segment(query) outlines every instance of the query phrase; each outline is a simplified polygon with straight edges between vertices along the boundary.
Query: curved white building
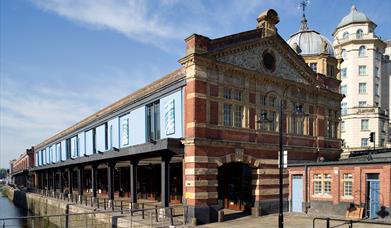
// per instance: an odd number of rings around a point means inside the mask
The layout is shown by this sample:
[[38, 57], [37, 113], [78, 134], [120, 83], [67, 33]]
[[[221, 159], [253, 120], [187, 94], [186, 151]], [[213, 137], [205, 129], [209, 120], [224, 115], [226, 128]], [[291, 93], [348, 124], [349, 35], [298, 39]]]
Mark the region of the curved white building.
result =
[[[343, 59], [340, 67], [341, 93], [346, 96], [341, 103], [341, 137], [344, 141], [343, 145], [344, 155], [348, 155], [349, 151], [373, 148], [375, 142], [376, 149], [389, 146], [389, 135], [388, 131], [389, 119], [389, 81], [390, 73], [386, 66], [390, 63], [389, 59], [384, 55], [387, 44], [375, 33], [376, 24], [371, 20], [362, 12], [358, 11], [353, 5], [349, 14], [343, 17], [333, 33], [334, 40], [332, 45], [336, 51]], [[369, 140], [370, 132], [375, 132], [375, 141], [374, 143]]]

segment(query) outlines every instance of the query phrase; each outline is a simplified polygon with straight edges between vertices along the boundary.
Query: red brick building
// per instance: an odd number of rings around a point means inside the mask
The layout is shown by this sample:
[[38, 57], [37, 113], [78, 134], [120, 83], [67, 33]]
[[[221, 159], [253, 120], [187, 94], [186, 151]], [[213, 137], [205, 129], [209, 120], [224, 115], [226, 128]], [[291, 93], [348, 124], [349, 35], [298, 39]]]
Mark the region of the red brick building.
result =
[[[368, 154], [334, 162], [324, 162], [301, 164], [293, 164], [289, 166], [289, 192], [290, 210], [294, 212], [304, 212], [317, 215], [338, 216], [345, 216], [348, 208], [364, 208], [363, 217], [390, 219], [391, 199], [391, 150], [378, 150], [378, 152], [370, 155], [371, 151], [365, 151]], [[359, 153], [363, 154], [363, 150]]]
[[12, 164], [11, 172], [10, 173], [12, 177], [14, 185], [29, 187], [33, 185], [34, 181], [34, 176], [33, 174], [29, 172], [29, 169], [33, 167], [35, 163], [34, 162], [35, 157], [34, 154], [34, 149], [33, 147], [30, 149], [26, 149], [26, 152], [20, 155], [20, 157], [13, 161]]
[[[284, 135], [284, 143], [290, 161], [313, 160], [323, 157], [328, 160], [337, 160], [341, 151], [338, 132], [339, 110], [341, 96], [338, 92], [339, 82], [335, 77], [314, 73], [297, 53], [289, 47], [276, 31], [275, 24], [279, 21], [277, 13], [273, 9], [259, 15], [257, 29], [215, 39], [195, 34], [186, 39], [186, 56], [179, 60], [186, 72], [185, 105], [184, 173], [184, 199], [190, 207], [190, 213], [201, 222], [216, 221], [218, 208], [227, 208], [238, 210], [251, 210], [254, 215], [278, 212], [278, 171], [277, 160], [279, 136], [278, 131], [278, 122], [280, 118], [278, 113], [279, 103], [282, 99], [285, 116]], [[297, 107], [302, 107], [305, 116], [296, 115], [295, 111]], [[259, 122], [262, 112], [269, 116], [267, 122]], [[288, 183], [287, 178], [284, 185], [285, 197], [288, 201]], [[338, 66], [330, 65], [336, 73]]]

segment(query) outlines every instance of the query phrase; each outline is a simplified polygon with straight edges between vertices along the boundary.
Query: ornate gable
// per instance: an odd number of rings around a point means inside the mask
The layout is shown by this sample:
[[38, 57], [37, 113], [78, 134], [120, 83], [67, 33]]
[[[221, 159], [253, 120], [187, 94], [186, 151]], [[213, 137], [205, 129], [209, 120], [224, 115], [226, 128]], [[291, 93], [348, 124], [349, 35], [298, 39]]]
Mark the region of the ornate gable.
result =
[[217, 53], [213, 54], [216, 60], [250, 70], [265, 74], [274, 75], [283, 79], [305, 84], [313, 84], [306, 79], [299, 72], [282, 54], [272, 43], [276, 40], [270, 41], [267, 42], [257, 42], [256, 44], [237, 47]]

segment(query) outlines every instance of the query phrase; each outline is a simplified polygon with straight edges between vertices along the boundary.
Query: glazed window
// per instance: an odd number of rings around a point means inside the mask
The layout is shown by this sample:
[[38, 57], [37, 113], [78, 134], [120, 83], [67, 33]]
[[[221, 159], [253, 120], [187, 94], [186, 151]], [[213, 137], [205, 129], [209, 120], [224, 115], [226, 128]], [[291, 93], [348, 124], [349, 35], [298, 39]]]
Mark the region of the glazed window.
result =
[[313, 185], [314, 187], [313, 191], [314, 195], [330, 195], [331, 191], [331, 174], [314, 174], [313, 179]]
[[341, 76], [342, 78], [346, 78], [347, 76], [347, 68], [342, 68], [341, 71]]
[[261, 121], [258, 124], [258, 128], [265, 131], [271, 131], [276, 132], [278, 131], [277, 114], [278, 101], [276, 96], [272, 95], [267, 96], [261, 95], [260, 102], [261, 100], [261, 111], [259, 115]]
[[342, 85], [340, 89], [341, 94], [346, 95], [347, 91], [347, 85]]
[[343, 35], [342, 39], [343, 38], [344, 39], [348, 39], [349, 37], [349, 33], [348, 32], [344, 32]]
[[359, 83], [359, 94], [366, 94], [366, 83]]
[[365, 76], [366, 74], [366, 66], [364, 65], [360, 65], [359, 68], [359, 75], [361, 76]]
[[231, 126], [233, 121], [232, 120], [232, 105], [230, 104], [224, 104], [224, 125], [227, 126]]
[[346, 115], [347, 113], [347, 104], [348, 103], [344, 102], [342, 103], [341, 104], [341, 115]]
[[368, 146], [368, 138], [361, 138], [361, 146]]
[[367, 119], [362, 119], [361, 122], [361, 130], [364, 131], [369, 130], [369, 120]]
[[359, 107], [366, 107], [367, 106], [367, 102], [365, 101], [359, 101]]
[[146, 106], [146, 113], [147, 121], [146, 119], [147, 131], [147, 142], [159, 140], [160, 138], [160, 105], [159, 101], [157, 101]]
[[353, 177], [352, 173], [347, 173], [343, 174], [343, 196], [347, 197], [351, 197], [352, 195]]
[[358, 56], [361, 57], [365, 57], [366, 53], [366, 47], [364, 46], [360, 46], [358, 52]]
[[362, 29], [358, 29], [356, 33], [356, 39], [362, 39], [363, 37], [363, 30]]
[[266, 51], [262, 53], [262, 60], [263, 58], [262, 62], [265, 68], [270, 71], [274, 71], [275, 69], [276, 61], [274, 56], [270, 52]]

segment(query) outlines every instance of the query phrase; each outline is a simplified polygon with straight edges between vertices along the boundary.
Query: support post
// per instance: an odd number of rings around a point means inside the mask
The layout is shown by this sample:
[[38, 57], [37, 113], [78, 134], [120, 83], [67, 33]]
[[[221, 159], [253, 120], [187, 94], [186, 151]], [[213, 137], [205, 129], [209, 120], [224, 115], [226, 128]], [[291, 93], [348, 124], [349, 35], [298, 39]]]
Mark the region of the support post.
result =
[[137, 202], [137, 169], [139, 160], [137, 159], [132, 159], [130, 162], [130, 183], [131, 201], [131, 208], [133, 208], [136, 206]]
[[91, 176], [92, 192], [92, 204], [94, 205], [96, 203], [97, 195], [97, 169], [98, 165], [93, 164], [91, 170]]
[[45, 175], [46, 175], [46, 186], [45, 186], [48, 191], [50, 189], [49, 180], [49, 175], [48, 170]]
[[78, 196], [79, 194], [78, 199], [79, 203], [82, 203], [83, 197], [83, 193], [84, 177], [84, 168], [85, 167], [82, 166], [78, 167], [77, 171], [78, 183]]
[[108, 165], [107, 169], [108, 185], [108, 198], [109, 208], [113, 208], [114, 204], [114, 176], [115, 162], [113, 162], [106, 164]]
[[68, 191], [69, 195], [72, 195], [73, 190], [72, 188], [73, 182], [72, 184], [73, 180], [73, 175], [72, 168], [69, 168], [68, 171], [68, 177], [67, 175], [68, 181]]
[[64, 189], [63, 173], [61, 169], [57, 170], [59, 171], [59, 189], [60, 193], [63, 193]]
[[161, 195], [162, 207], [164, 208], [169, 207], [169, 188], [170, 184], [169, 181], [170, 177], [169, 170], [169, 164], [172, 156], [164, 155], [166, 156], [162, 156], [161, 165]]

